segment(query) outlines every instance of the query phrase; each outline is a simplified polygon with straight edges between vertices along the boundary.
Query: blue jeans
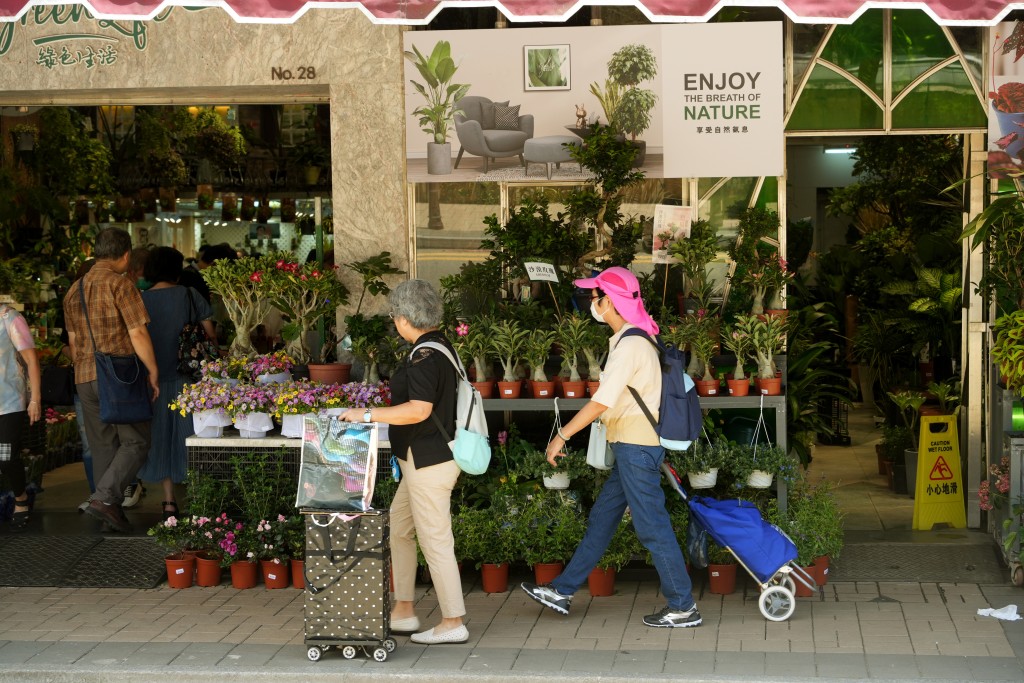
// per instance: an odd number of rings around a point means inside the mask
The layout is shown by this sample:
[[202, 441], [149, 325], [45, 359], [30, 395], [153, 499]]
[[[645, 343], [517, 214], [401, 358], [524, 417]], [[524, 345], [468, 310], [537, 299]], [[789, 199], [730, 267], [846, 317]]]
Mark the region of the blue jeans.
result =
[[633, 524], [640, 542], [651, 552], [661, 583], [661, 590], [672, 610], [685, 611], [694, 607], [691, 582], [685, 568], [685, 562], [672, 527], [665, 505], [665, 496], [660, 482], [661, 476], [660, 467], [666, 453], [661, 446], [645, 446], [623, 443], [612, 443], [615, 460], [610, 476], [604, 485], [590, 513], [587, 530], [584, 537], [563, 573], [551, 585], [562, 595], [572, 595], [586, 580], [605, 552], [628, 504], [631, 511]]

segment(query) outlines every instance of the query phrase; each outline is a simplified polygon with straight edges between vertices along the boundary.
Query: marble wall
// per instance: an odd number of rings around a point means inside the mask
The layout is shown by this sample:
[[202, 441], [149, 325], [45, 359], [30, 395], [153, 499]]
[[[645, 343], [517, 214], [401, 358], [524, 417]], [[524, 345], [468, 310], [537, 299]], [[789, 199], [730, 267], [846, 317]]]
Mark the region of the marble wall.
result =
[[[397, 266], [407, 270], [410, 260], [404, 146], [405, 130], [401, 27], [372, 24], [359, 10], [311, 10], [293, 24], [239, 24], [219, 8], [171, 8], [150, 21], [96, 21], [80, 5], [34, 7], [20, 22], [0, 25], [0, 105], [199, 104], [329, 102], [331, 108], [333, 196], [336, 262], [344, 263], [389, 250]], [[359, 292], [358, 280], [344, 268], [340, 274], [353, 291]]]

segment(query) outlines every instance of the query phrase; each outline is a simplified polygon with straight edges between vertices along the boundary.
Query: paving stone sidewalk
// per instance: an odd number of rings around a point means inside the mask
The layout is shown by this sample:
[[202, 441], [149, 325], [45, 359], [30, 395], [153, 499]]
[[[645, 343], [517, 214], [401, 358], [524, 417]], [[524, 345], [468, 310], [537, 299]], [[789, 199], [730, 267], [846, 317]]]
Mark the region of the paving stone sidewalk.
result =
[[[641, 625], [641, 616], [663, 606], [654, 581], [624, 580], [613, 597], [592, 599], [585, 589], [577, 594], [570, 617], [561, 617], [538, 606], [518, 590], [490, 596], [467, 582], [468, 644], [422, 647], [398, 636], [399, 647], [384, 664], [360, 656], [348, 661], [332, 649], [317, 663], [308, 662], [303, 644], [302, 592], [295, 590], [235, 590], [230, 587], [155, 590], [0, 588], [0, 682], [65, 681], [208, 681], [257, 680], [272, 676], [279, 683], [333, 679], [376, 681], [397, 676], [423, 681], [460, 679], [510, 681], [556, 676], [570, 680], [785, 680], [822, 679], [1024, 681], [1024, 621], [1006, 622], [976, 615], [977, 609], [1024, 603], [1024, 591], [1007, 586], [933, 583], [834, 582], [825, 586], [825, 599], [803, 598], [788, 623], [767, 622], [759, 613], [752, 584], [725, 598], [704, 593], [698, 581], [697, 599], [705, 624], [697, 629], [652, 629]], [[436, 599], [429, 587], [421, 587], [417, 611], [427, 626], [438, 619]]]

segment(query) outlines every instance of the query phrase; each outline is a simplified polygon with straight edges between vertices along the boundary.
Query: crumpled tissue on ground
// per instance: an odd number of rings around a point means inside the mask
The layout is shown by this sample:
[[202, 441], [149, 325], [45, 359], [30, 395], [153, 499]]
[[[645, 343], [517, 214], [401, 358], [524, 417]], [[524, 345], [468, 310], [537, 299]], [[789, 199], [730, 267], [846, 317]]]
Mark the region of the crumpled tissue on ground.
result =
[[1017, 612], [1017, 606], [1012, 604], [999, 609], [987, 608], [979, 609], [977, 612], [979, 616], [991, 616], [1001, 620], [1014, 621], [1022, 619], [1022, 618]]

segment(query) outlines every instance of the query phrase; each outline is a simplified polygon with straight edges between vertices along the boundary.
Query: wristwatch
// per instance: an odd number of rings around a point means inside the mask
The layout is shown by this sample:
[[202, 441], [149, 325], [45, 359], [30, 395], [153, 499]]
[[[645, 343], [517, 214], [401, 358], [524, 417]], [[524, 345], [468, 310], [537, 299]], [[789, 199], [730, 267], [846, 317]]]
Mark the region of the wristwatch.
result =
[[372, 409], [368, 407], [365, 409], [363, 417], [364, 422], [368, 423], [372, 422]]

